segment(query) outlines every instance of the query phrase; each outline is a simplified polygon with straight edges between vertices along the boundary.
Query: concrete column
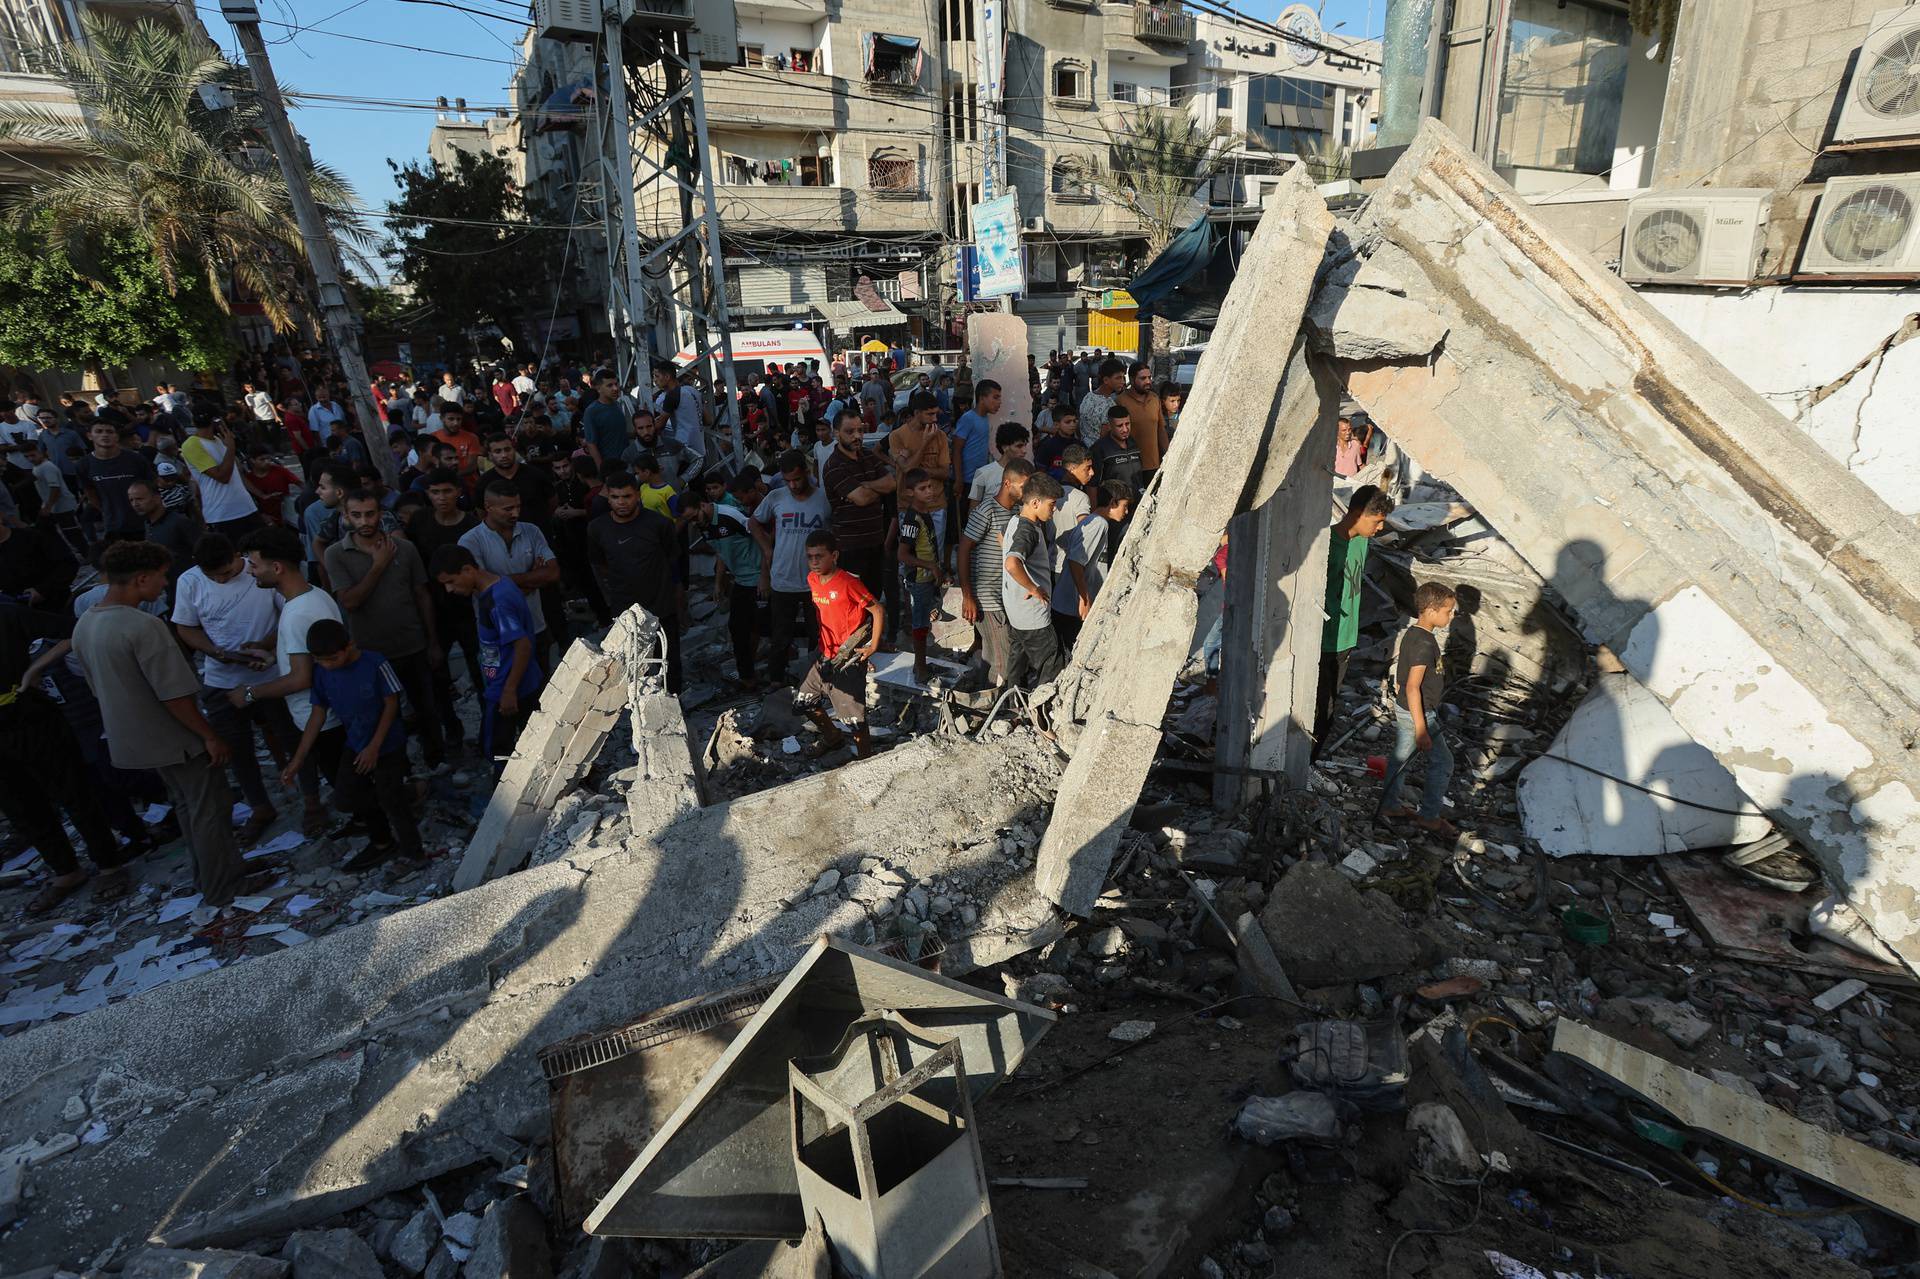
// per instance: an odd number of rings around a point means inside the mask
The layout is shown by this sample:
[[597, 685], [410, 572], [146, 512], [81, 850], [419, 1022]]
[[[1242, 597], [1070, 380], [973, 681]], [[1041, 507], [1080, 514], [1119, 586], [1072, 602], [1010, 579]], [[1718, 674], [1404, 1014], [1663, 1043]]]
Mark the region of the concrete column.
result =
[[[1284, 773], [1288, 786], [1306, 785], [1324, 610], [1324, 596], [1339, 385], [1332, 372], [1297, 348], [1288, 368], [1282, 420], [1317, 412], [1301, 447], [1290, 454], [1270, 449], [1264, 461], [1254, 508], [1236, 517], [1231, 525], [1215, 758], [1222, 765]], [[1261, 792], [1257, 778], [1222, 773], [1214, 778], [1214, 804], [1221, 812], [1231, 811]]]
[[1158, 478], [1136, 514], [1061, 680], [1053, 727], [1072, 753], [1037, 860], [1034, 880], [1042, 894], [1075, 916], [1090, 912], [1159, 743], [1165, 709], [1174, 679], [1187, 661], [1197, 613], [1195, 585], [1248, 486], [1263, 447], [1290, 458], [1310, 431], [1318, 411], [1280, 412], [1289, 399], [1282, 385], [1293, 344], [1276, 339], [1298, 330], [1332, 230], [1332, 217], [1299, 165], [1283, 181], [1256, 230], [1197, 377], [1194, 393]]

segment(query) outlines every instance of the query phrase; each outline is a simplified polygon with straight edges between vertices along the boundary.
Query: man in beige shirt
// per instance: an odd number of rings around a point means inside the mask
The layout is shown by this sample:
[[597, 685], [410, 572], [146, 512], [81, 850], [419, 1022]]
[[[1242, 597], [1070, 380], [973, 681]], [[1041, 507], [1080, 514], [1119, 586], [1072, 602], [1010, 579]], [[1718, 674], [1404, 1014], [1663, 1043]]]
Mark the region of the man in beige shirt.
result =
[[112, 763], [125, 770], [153, 769], [161, 778], [192, 851], [196, 885], [206, 906], [229, 905], [245, 870], [231, 826], [232, 798], [225, 771], [231, 750], [206, 720], [197, 701], [201, 686], [165, 622], [140, 608], [166, 592], [171, 558], [164, 548], [148, 543], [122, 542], [104, 552], [101, 565], [109, 584], [105, 597], [78, 620], [71, 643], [99, 703]]
[[1131, 423], [1131, 440], [1140, 451], [1142, 471], [1142, 491], [1159, 467], [1169, 442], [1164, 407], [1161, 398], [1154, 388], [1151, 367], [1145, 361], [1131, 365], [1129, 386], [1114, 398], [1114, 403], [1126, 409]]

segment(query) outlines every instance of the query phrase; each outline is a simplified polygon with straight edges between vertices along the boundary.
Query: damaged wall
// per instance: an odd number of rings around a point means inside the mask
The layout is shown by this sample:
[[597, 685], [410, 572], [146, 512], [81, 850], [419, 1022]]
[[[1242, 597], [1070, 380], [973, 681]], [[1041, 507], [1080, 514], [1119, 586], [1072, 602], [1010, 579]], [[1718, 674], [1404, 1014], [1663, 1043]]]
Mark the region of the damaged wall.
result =
[[1547, 232], [1529, 208], [1439, 125], [1429, 122], [1351, 231], [1371, 273], [1398, 283], [1415, 302], [1449, 320], [1446, 343], [1424, 363], [1351, 363], [1347, 387], [1425, 467], [1449, 479], [1562, 594], [1594, 641], [1605, 643], [1738, 778], [1744, 791], [1819, 854], [1828, 873], [1909, 960], [1920, 956], [1920, 770], [1908, 749], [1920, 669], [1920, 599], [1912, 576], [1920, 548], [1914, 528], [1615, 277]]
[[[0, 1149], [63, 1129], [61, 1106], [78, 1094], [108, 1137], [31, 1169], [27, 1216], [6, 1239], [6, 1270], [91, 1258], [116, 1241], [231, 1242], [316, 1219], [523, 1143], [546, 1130], [546, 1095], [534, 1052], [571, 1035], [608, 1028], [680, 999], [783, 972], [820, 933], [859, 935], [911, 879], [947, 876], [983, 903], [967, 937], [949, 927], [949, 971], [1005, 957], [1014, 936], [1051, 921], [1051, 910], [1032, 893], [1024, 853], [1010, 855], [993, 832], [1038, 822], [1055, 778], [1051, 756], [1028, 734], [990, 744], [923, 738], [879, 757], [686, 815], [650, 843], [539, 867], [246, 964], [175, 983], [80, 1017], [0, 1040]], [[808, 892], [830, 866], [856, 879], [864, 857], [885, 857], [901, 887], [867, 895]]]
[[1898, 511], [1907, 516], [1920, 515], [1920, 433], [1912, 429], [1911, 406], [1920, 400], [1920, 345], [1909, 340], [1920, 330], [1920, 289], [1853, 288], [1804, 286], [1736, 292], [1639, 290], [1640, 296], [1696, 341]]

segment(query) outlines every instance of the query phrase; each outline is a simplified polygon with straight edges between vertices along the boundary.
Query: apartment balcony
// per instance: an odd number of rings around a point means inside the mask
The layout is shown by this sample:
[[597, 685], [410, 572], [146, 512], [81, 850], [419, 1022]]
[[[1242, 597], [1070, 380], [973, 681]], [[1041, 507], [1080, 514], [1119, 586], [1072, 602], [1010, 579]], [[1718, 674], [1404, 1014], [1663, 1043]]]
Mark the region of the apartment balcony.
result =
[[[50, 114], [63, 123], [81, 126], [86, 118], [72, 92], [61, 82], [50, 77], [18, 71], [0, 71], [0, 101], [12, 105], [28, 105]], [[18, 138], [8, 142], [5, 150], [15, 156], [0, 155], [0, 179], [32, 180], [36, 165], [43, 166], [68, 154], [65, 148]]]
[[716, 204], [724, 225], [730, 230], [851, 231], [859, 223], [854, 189], [838, 186], [726, 185], [715, 186]]
[[836, 107], [846, 86], [833, 76], [766, 69], [710, 71], [702, 75], [706, 109], [710, 124], [743, 124], [814, 130], [834, 130], [837, 126]]
[[1179, 66], [1186, 61], [1187, 49], [1195, 36], [1196, 26], [1193, 14], [1178, 4], [1108, 3], [1101, 7], [1104, 47], [1120, 62], [1146, 66]]
[[1134, 36], [1151, 43], [1169, 43], [1183, 49], [1194, 40], [1196, 33], [1196, 21], [1193, 14], [1177, 4], [1134, 3]]

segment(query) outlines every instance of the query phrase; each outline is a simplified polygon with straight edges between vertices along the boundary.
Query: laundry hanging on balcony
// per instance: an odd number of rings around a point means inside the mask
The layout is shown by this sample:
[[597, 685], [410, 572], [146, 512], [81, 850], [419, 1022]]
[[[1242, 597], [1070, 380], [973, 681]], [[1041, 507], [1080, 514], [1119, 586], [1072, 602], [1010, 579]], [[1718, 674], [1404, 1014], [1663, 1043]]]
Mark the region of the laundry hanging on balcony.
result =
[[587, 120], [595, 99], [595, 88], [590, 81], [580, 80], [562, 86], [553, 91], [541, 104], [537, 114], [536, 133], [571, 130]]

